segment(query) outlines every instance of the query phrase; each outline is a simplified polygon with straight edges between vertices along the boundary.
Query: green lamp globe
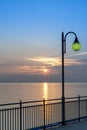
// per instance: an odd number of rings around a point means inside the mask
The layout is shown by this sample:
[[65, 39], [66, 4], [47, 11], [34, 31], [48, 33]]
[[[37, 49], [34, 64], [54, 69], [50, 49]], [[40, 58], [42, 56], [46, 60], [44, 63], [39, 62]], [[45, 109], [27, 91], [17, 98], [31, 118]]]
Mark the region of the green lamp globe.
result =
[[72, 45], [72, 49], [75, 51], [79, 51], [81, 49], [81, 45], [78, 40], [76, 36], [75, 40]]

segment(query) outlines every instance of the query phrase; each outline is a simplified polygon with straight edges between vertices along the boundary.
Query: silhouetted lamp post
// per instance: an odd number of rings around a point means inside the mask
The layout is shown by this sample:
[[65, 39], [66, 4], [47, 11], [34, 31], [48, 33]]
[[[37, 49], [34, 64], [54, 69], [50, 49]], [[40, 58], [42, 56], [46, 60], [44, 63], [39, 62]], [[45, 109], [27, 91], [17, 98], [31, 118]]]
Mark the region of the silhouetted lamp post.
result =
[[75, 38], [75, 39], [72, 45], [72, 49], [75, 51], [79, 51], [81, 47], [81, 45], [78, 40], [76, 33], [72, 32], [69, 32], [64, 35], [64, 32], [62, 32], [62, 125], [65, 125], [65, 101], [64, 88], [64, 55], [66, 52], [66, 39], [67, 35], [71, 33], [72, 34], [74, 34]]

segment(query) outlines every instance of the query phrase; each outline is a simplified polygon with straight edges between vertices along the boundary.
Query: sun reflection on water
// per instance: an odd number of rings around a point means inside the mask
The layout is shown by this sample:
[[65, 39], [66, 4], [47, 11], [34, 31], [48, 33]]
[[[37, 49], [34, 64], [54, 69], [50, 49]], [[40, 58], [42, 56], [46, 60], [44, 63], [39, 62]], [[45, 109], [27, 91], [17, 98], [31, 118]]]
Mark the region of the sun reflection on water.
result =
[[48, 83], [43, 83], [43, 97], [46, 101], [48, 98]]
[[48, 106], [48, 102], [50, 101], [47, 101], [46, 100], [48, 100], [48, 83], [43, 83], [43, 98], [45, 99], [45, 114], [46, 117], [49, 121], [51, 119], [50, 106], [49, 104]]

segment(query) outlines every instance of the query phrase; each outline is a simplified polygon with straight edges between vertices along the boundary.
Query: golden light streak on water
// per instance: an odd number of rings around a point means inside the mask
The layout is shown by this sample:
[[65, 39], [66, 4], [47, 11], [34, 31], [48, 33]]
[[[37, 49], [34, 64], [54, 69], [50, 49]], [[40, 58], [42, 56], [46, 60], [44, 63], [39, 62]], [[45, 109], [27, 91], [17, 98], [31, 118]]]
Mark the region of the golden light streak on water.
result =
[[46, 101], [48, 98], [48, 83], [45, 83], [44, 81], [43, 86], [43, 97]]

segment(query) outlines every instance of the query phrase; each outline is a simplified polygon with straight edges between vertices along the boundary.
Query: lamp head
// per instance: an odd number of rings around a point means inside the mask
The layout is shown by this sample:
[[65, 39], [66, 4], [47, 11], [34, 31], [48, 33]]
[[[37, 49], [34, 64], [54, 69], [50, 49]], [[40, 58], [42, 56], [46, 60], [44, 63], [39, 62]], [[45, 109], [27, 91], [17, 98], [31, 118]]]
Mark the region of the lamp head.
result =
[[72, 49], [75, 51], [79, 51], [81, 49], [81, 45], [80, 42], [79, 42], [77, 37], [76, 37], [72, 45]]

